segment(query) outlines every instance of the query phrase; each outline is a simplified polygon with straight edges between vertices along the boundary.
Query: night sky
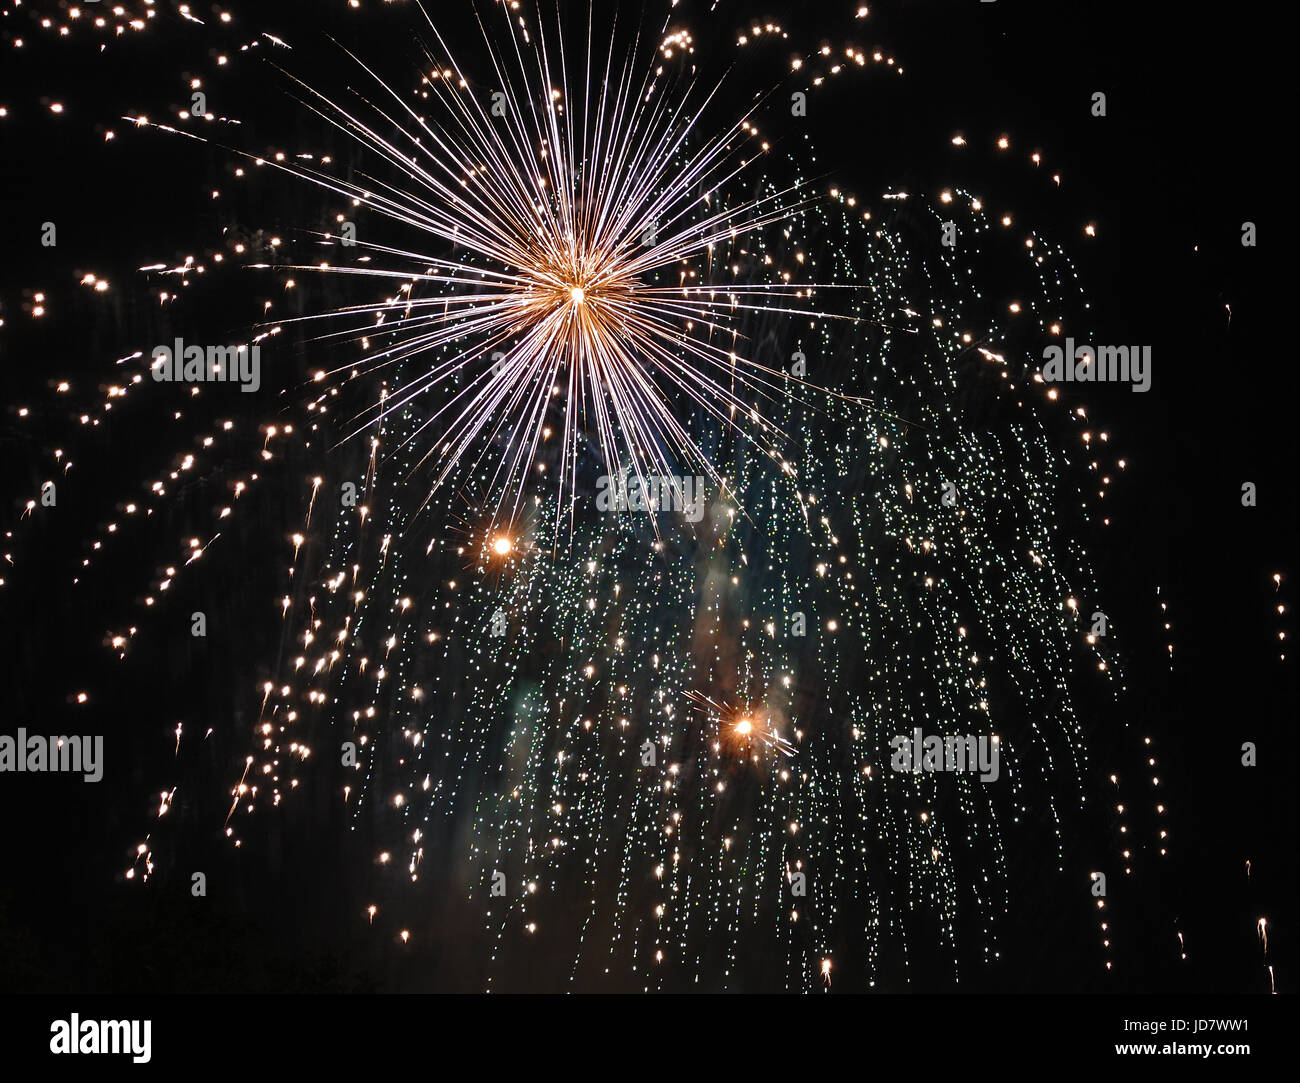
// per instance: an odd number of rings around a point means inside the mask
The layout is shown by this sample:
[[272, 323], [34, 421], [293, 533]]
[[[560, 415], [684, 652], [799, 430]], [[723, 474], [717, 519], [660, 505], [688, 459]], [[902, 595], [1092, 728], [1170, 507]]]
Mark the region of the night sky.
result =
[[[829, 316], [851, 312], [961, 313], [1009, 369], [939, 340], [826, 318], [803, 340], [785, 314], [745, 313], [740, 330], [781, 377], [795, 344], [812, 358], [807, 385], [876, 395], [876, 412], [792, 404], [787, 380], [768, 405], [836, 521], [846, 559], [884, 615], [827, 662], [827, 595], [805, 605], [822, 638], [769, 657], [744, 625], [831, 549], [766, 456], [679, 393], [667, 407], [707, 456], [740, 478], [751, 518], [718, 541], [674, 520], [662, 542], [645, 518], [619, 531], [593, 514], [555, 548], [545, 508], [493, 515], [494, 495], [473, 476], [430, 494], [443, 396], [487, 375], [482, 359], [419, 399], [385, 436], [386, 494], [355, 534], [339, 486], [368, 478], [371, 439], [348, 425], [402, 369], [367, 372], [356, 337], [316, 342], [293, 318], [384, 301], [394, 283], [291, 267], [352, 258], [334, 235], [345, 198], [238, 156], [311, 149], [350, 183], [373, 187], [373, 156], [311, 111], [299, 81], [338, 101], [365, 82], [360, 60], [436, 121], [439, 105], [410, 95], [437, 44], [413, 3], [278, 2], [81, 4], [0, 2], [0, 523], [3, 734], [103, 734], [105, 778], [0, 773], [0, 819], [9, 843], [0, 882], [0, 988], [7, 992], [887, 992], [1285, 993], [1294, 990], [1296, 788], [1294, 784], [1295, 363], [1282, 338], [1287, 321], [1280, 36], [1263, 4], [1199, 13], [1134, 12], [1132, 5], [943, 2], [817, 3], [618, 3], [616, 41], [649, 68], [662, 29], [688, 28], [692, 45], [663, 64], [696, 66], [702, 88], [726, 79], [691, 138], [703, 142], [749, 107], [773, 155], [721, 189], [735, 205], [796, 177], [819, 210], [787, 212], [810, 257], [801, 281], [841, 285], [798, 300]], [[990, 822], [946, 781], [928, 806], [947, 827], [933, 882], [924, 848], [891, 829], [922, 807], [858, 788], [864, 762], [885, 773], [890, 710], [943, 733], [946, 678], [916, 661], [938, 656], [923, 589], [889, 582], [938, 575], [978, 620], [965, 651], [986, 652], [988, 716], [1026, 750], [1021, 791]], [[1045, 619], [1000, 564], [977, 584], [941, 546], [932, 566], [903, 541], [893, 482], [936, 478], [965, 433], [996, 456], [964, 527], [993, 554], [1023, 553], [1014, 531], [1040, 514], [1081, 613]], [[370, 672], [387, 660], [381, 627], [401, 597], [415, 599], [385, 682], [354, 680], [344, 663], [285, 697], [308, 609], [349, 555], [373, 572], [364, 606], [320, 601], [324, 639], [349, 612]], [[1151, 346], [1152, 389], [1066, 384], [1054, 403], [1032, 378], [1056, 312], [1077, 341]], [[154, 384], [136, 353], [166, 342], [243, 343], [275, 323], [258, 392]], [[695, 657], [677, 684], [710, 697], [710, 708], [678, 696], [659, 770], [678, 758], [684, 818], [655, 807], [634, 754], [651, 723], [652, 654]], [[437, 29], [485, 95], [495, 84], [470, 0], [429, 4]], [[977, 194], [994, 223], [979, 251], [942, 252], [934, 213], [946, 191]], [[536, 563], [532, 609], [509, 609], [511, 663], [469, 640]], [[232, 787], [268, 757], [259, 727], [298, 708], [302, 729], [276, 732], [277, 775], [229, 819]], [[762, 741], [712, 754], [739, 717], [769, 708], [792, 757]], [[612, 459], [591, 424], [573, 469], [581, 506]], [[600, 671], [577, 704], [567, 680], [630, 630], [632, 660]], [[420, 232], [366, 207], [355, 216], [366, 241], [399, 249]], [[808, 901], [771, 901], [772, 869], [808, 869]], [[895, 674], [888, 724], [845, 704], [876, 701], [875, 666]], [[650, 845], [680, 846], [680, 891], [653, 876]], [[1081, 637], [1096, 609], [1108, 615], [1105, 679]], [[725, 559], [744, 583], [712, 610], [704, 584]], [[555, 703], [566, 724], [590, 715], [603, 744], [545, 731]], [[779, 712], [762, 695], [768, 665], [798, 673]], [[1024, 239], [1070, 265], [1064, 285], [1035, 273]], [[809, 83], [851, 44], [883, 57]], [[1052, 659], [1029, 665], [1059, 697], [1028, 692], [1009, 656]], [[561, 4], [559, 36], [582, 42], [588, 7]], [[509, 811], [518, 780], [562, 813]], [[533, 762], [569, 748], [597, 783]], [[588, 593], [623, 616], [573, 630]], [[218, 121], [180, 120], [197, 78]], [[335, 749], [364, 732], [361, 769], [350, 775]], [[785, 818], [826, 819], [797, 852]], [[495, 4], [484, 3], [494, 49], [511, 49]], [[141, 116], [209, 137], [204, 143], [123, 119]], [[1088, 876], [1101, 867], [1110, 885], [1100, 920]], [[607, 43], [615, 5], [598, 3], [591, 24]], [[305, 404], [338, 386], [327, 426]], [[780, 220], [745, 250], [779, 252]], [[777, 797], [786, 760], [804, 797]], [[951, 257], [959, 285], [940, 288], [932, 272]], [[549, 480], [569, 461], [554, 448], [539, 457]], [[656, 935], [649, 914], [666, 897], [671, 928]], [[548, 493], [535, 468], [509, 492]], [[489, 463], [510, 458], [514, 443], [485, 441]], [[421, 251], [473, 260], [435, 236]], [[578, 580], [590, 554], [603, 563], [590, 590]], [[790, 93], [808, 90], [807, 117], [790, 116]], [[328, 689], [328, 709], [304, 706], [308, 687]], [[483, 715], [497, 701], [516, 712], [497, 726]], [[494, 565], [489, 545], [505, 535], [515, 548]], [[1068, 715], [1078, 733], [1037, 739]], [[498, 865], [510, 886], [501, 900], [488, 887]], [[885, 267], [872, 228], [895, 238]], [[305, 528], [311, 477], [325, 478]], [[417, 718], [424, 738], [398, 754]], [[1036, 437], [1015, 438], [1031, 409]]]

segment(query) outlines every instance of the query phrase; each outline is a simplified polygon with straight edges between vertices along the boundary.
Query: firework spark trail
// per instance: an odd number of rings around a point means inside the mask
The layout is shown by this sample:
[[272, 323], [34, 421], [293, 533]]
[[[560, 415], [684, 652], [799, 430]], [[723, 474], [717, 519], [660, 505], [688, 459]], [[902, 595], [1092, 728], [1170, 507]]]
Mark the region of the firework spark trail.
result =
[[[504, 869], [523, 892], [492, 907], [495, 958], [517, 933], [537, 934], [536, 897], [559, 893], [577, 877], [592, 900], [588, 923], [611, 928], [608, 965], [630, 965], [653, 988], [671, 945], [688, 945], [676, 967], [698, 980], [714, 972], [706, 945], [720, 942], [734, 963], [754, 925], [773, 921], [772, 883], [820, 868], [827, 902], [797, 906], [780, 922], [790, 943], [789, 982], [805, 988], [836, 939], [836, 907], [864, 900], [869, 915], [870, 971], [905, 938], [910, 907], [935, 908], [957, 967], [958, 873], [950, 860], [955, 840], [973, 831], [989, 849], [975, 851], [984, 874], [996, 879], [1005, 871], [998, 822], [1032, 800], [1018, 769], [1016, 740], [1004, 746], [1014, 786], [1009, 804], [960, 778], [955, 823], [933, 811], [939, 792], [933, 781], [889, 774], [883, 749], [932, 690], [943, 718], [987, 711], [979, 660], [969, 657], [975, 638], [1000, 640], [1015, 662], [1005, 667], [1029, 716], [1052, 700], [1070, 667], [1063, 651], [1076, 634], [1056, 620], [1069, 589], [1061, 571], [1080, 559], [1053, 541], [1055, 453], [1032, 422], [1011, 432], [1018, 450], [1008, 455], [997, 433], [976, 439], [952, 407], [953, 377], [937, 362], [919, 370], [935, 387], [925, 398], [945, 461], [890, 463], [890, 447], [907, 447], [907, 426], [884, 419], [795, 417], [793, 401], [781, 423], [793, 429], [820, 423], [803, 460], [810, 501], [822, 511], [812, 538], [789, 490], [795, 481], [744, 457], [728, 466], [729, 486], [769, 512], [762, 530], [741, 538], [733, 505], [720, 500], [715, 553], [685, 577], [641, 557], [658, 546], [628, 527], [581, 523], [572, 560], [552, 562], [526, 544], [505, 586], [467, 583], [451, 627], [439, 636], [447, 674], [460, 672], [467, 651], [479, 676], [462, 702], [460, 677], [422, 679], [419, 709], [408, 706], [413, 657], [388, 669], [396, 690], [375, 701], [387, 725], [367, 731], [378, 758], [419, 735], [404, 775], [440, 778], [425, 798], [403, 786], [406, 834], [459, 818], [467, 792], [476, 794], [470, 862], [483, 880]], [[757, 804], [730, 805], [729, 790], [742, 784], [706, 729], [688, 725], [684, 709], [702, 686], [790, 713], [799, 752], [790, 769], [773, 765]], [[944, 521], [934, 498], [948, 469], [966, 492], [999, 492], [1031, 525], [1023, 537], [1026, 566], [987, 582], [980, 567], [1004, 563], [1005, 532], [980, 523], [1001, 513], [984, 501]], [[875, 267], [893, 304], [917, 258], [892, 228], [874, 239], [846, 219], [829, 229], [872, 244], [861, 264]], [[867, 546], [893, 558], [866, 608], [856, 579], [841, 572], [844, 552]], [[821, 684], [831, 717], [846, 719], [847, 733], [802, 722], [781, 689]], [[890, 498], [836, 500], [834, 489], [864, 453], [876, 462], [868, 474], [890, 479]], [[800, 605], [822, 614], [821, 665], [791, 647], [783, 626]], [[399, 523], [409, 501], [394, 463], [370, 499], [378, 521]], [[502, 719], [511, 719], [503, 755], [514, 764], [493, 800], [466, 785], [496, 758]], [[1067, 705], [1038, 738], [1078, 760], [1080, 734]], [[419, 574], [391, 565], [366, 585], [366, 598], [399, 597]], [[883, 872], [860, 862], [865, 824], [874, 824], [885, 855]], [[1006, 907], [993, 890], [980, 899], [989, 952], [996, 948], [996, 918]], [[665, 769], [635, 782], [636, 753], [649, 739]], [[934, 280], [931, 300], [956, 325], [955, 283]], [[931, 602], [919, 604], [898, 586], [917, 575], [925, 562]], [[845, 750], [862, 769], [849, 772], [857, 809], [844, 809], [840, 798]], [[876, 675], [833, 643], [858, 636]], [[522, 628], [501, 639], [490, 633], [493, 607]], [[369, 566], [352, 543], [336, 554], [334, 567]], [[799, 538], [810, 543], [809, 570], [788, 568]], [[566, 647], [539, 667], [532, 656], [551, 637]], [[828, 583], [822, 601], [808, 600], [807, 570]], [[664, 894], [649, 902], [635, 885], [648, 873]], [[928, 648], [908, 645], [918, 618], [930, 629]], [[737, 602], [749, 612], [750, 631], [723, 616]], [[715, 854], [710, 872], [683, 856], [691, 852]], [[1038, 784], [1060, 787], [1049, 755]], [[401, 428], [420, 423], [407, 413], [389, 438], [406, 447]], [[339, 702], [359, 702], [358, 692], [335, 686]], [[720, 812], [736, 835], [713, 835]], [[593, 948], [575, 949], [575, 976]], [[824, 329], [818, 339], [829, 357], [836, 343]], [[478, 561], [493, 561], [482, 530]], [[955, 347], [936, 335], [937, 357]], [[520, 681], [545, 693], [519, 696]], [[387, 623], [370, 642], [401, 630]], [[780, 623], [781, 638], [758, 628]], [[436, 599], [421, 619], [436, 621]], [[897, 347], [881, 344], [886, 365]], [[375, 617], [393, 607], [369, 603]]]

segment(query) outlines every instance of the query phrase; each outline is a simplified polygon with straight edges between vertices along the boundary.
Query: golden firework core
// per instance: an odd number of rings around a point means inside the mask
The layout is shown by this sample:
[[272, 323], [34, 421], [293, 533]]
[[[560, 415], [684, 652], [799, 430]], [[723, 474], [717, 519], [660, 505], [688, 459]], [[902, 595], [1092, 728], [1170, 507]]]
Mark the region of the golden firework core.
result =
[[579, 305], [583, 303], [585, 299], [585, 292], [583, 288], [579, 286], [573, 286], [570, 291], [570, 295], [574, 303]]
[[493, 549], [497, 555], [504, 556], [510, 553], [513, 547], [511, 539], [503, 535], [496, 537], [492, 543]]

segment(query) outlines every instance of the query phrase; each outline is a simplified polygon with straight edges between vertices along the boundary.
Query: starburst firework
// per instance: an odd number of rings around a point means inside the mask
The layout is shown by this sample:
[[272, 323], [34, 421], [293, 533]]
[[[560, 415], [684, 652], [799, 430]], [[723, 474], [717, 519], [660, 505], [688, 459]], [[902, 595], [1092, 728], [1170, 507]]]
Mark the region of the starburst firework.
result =
[[485, 466], [497, 517], [512, 521], [520, 512], [530, 475], [547, 469], [538, 452], [558, 411], [558, 510], [572, 502], [583, 455], [594, 444], [606, 472], [662, 476], [674, 487], [679, 468], [702, 469], [721, 486], [719, 471], [681, 418], [684, 406], [721, 421], [790, 472], [778, 445], [783, 434], [763, 419], [758, 403], [792, 394], [789, 376], [755, 359], [740, 335], [738, 321], [747, 311], [812, 315], [812, 284], [731, 276], [719, 250], [731, 253], [765, 228], [788, 220], [805, 202], [802, 183], [731, 203], [734, 182], [766, 149], [748, 112], [723, 130], [702, 134], [701, 120], [718, 92], [675, 82], [644, 60], [640, 35], [618, 64], [613, 30], [601, 62], [590, 25], [575, 85], [560, 26], [531, 40], [528, 30], [509, 21], [509, 46], [497, 49], [483, 29], [498, 90], [479, 94], [423, 7], [419, 8], [439, 52], [426, 51], [428, 73], [421, 82], [436, 109], [425, 117], [351, 52], [380, 95], [350, 108], [294, 79], [309, 106], [390, 173], [355, 183], [306, 165], [275, 161], [275, 167], [353, 201], [411, 234], [410, 244], [393, 245], [351, 236], [325, 239], [364, 253], [361, 267], [320, 264], [296, 269], [371, 276], [401, 283], [386, 302], [346, 306], [300, 319], [363, 324], [326, 337], [388, 334], [383, 348], [370, 353], [369, 372], [417, 357], [420, 374], [363, 412], [362, 428], [432, 391], [444, 392], [416, 434], [430, 443], [423, 459], [437, 463], [430, 493]]

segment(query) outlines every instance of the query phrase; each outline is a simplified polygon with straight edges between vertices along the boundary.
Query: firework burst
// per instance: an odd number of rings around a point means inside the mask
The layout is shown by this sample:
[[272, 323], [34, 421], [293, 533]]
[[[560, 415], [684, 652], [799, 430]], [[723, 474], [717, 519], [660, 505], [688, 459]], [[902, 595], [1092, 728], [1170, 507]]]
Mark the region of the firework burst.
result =
[[[327, 127], [330, 153], [237, 148], [238, 125], [134, 122], [242, 155], [325, 208], [307, 234], [322, 260], [281, 239], [146, 268], [173, 287], [159, 303], [179, 308], [222, 258], [255, 269], [258, 284], [317, 275], [335, 300], [262, 325], [257, 342], [301, 332], [311, 349], [344, 355], [304, 384], [288, 379], [249, 469], [236, 469], [223, 422], [90, 542], [87, 569], [197, 476], [231, 489], [144, 596], [148, 613], [105, 637], [121, 660], [187, 583], [248, 534], [248, 498], [285, 462], [310, 467], [282, 484], [293, 511], [267, 511], [286, 544], [268, 631], [252, 618], [227, 716], [169, 721], [164, 737], [179, 761], [210, 735], [232, 750], [218, 826], [237, 847], [253, 834], [253, 816], [319, 781], [374, 848], [373, 895], [354, 916], [407, 952], [435, 936], [427, 882], [454, 883], [436, 918], [489, 964], [486, 985], [545, 940], [574, 986], [829, 988], [906, 979], [919, 936], [952, 967], [995, 958], [1005, 935], [1008, 826], [1032, 820], [1049, 863], [1064, 864], [1064, 823], [1087, 789], [1086, 701], [1123, 690], [1114, 647], [1085, 632], [1097, 591], [1081, 537], [1084, 502], [1060, 434], [1076, 435], [1105, 489], [1125, 466], [1079, 406], [1067, 413], [1027, 360], [1064, 333], [1086, 334], [1088, 317], [1066, 249], [972, 190], [808, 181], [809, 153], [772, 149], [761, 92], [722, 129], [709, 123], [725, 95], [697, 75], [690, 32], [664, 22], [647, 35], [541, 23], [503, 7], [483, 21], [484, 61], [461, 62], [425, 9], [415, 8], [429, 42], [415, 86], [405, 90], [345, 49], [365, 88], [347, 95], [288, 75], [300, 104]], [[944, 736], [956, 727], [1001, 749], [1003, 787], [890, 771], [889, 744], [920, 726]], [[683, 469], [703, 472], [699, 518], [683, 523], [662, 508], [605, 516], [586, 500], [595, 472], [659, 484], [685, 504]], [[789, 65], [801, 93], [827, 93], [833, 81], [903, 72], [891, 54], [850, 44], [811, 50]], [[140, 370], [108, 394], [124, 410], [150, 386], [145, 350], [119, 350], [119, 365]], [[162, 837], [170, 860], [174, 815], [139, 845], [128, 879], [153, 878]], [[742, 52], [790, 37], [766, 23], [740, 35]], [[167, 779], [159, 819], [198, 782]], [[1030, 273], [1010, 296], [995, 273], [1013, 262]], [[965, 238], [960, 260], [935, 242], [948, 222]], [[356, 501], [335, 499], [336, 481], [360, 477]]]
[[[370, 79], [375, 96], [346, 106], [294, 79], [306, 105], [360, 148], [368, 168], [360, 184], [284, 158], [268, 163], [395, 224], [412, 237], [409, 246], [359, 238], [352, 223], [324, 241], [358, 257], [350, 265], [316, 264], [293, 270], [372, 277], [397, 284], [391, 299], [301, 317], [302, 322], [353, 324], [320, 337], [366, 340], [366, 373], [414, 360], [419, 373], [361, 413], [356, 432], [432, 392], [441, 393], [412, 438], [426, 443], [420, 462], [434, 462], [430, 499], [447, 482], [480, 476], [500, 519], [511, 523], [521, 512], [532, 478], [550, 470], [557, 480], [556, 509], [570, 511], [589, 448], [607, 474], [663, 477], [680, 501], [679, 471], [697, 468], [722, 485], [716, 466], [681, 417], [697, 409], [760, 448], [781, 469], [794, 472], [779, 448], [785, 435], [764, 419], [763, 405], [798, 393], [788, 374], [757, 360], [738, 329], [747, 312], [824, 317], [811, 303], [820, 286], [784, 274], [742, 275], [734, 259], [767, 227], [786, 222], [806, 203], [807, 185], [799, 182], [751, 199], [731, 200], [738, 178], [769, 150], [749, 112], [719, 132], [703, 124], [717, 92], [649, 63], [639, 33], [622, 61], [615, 61], [615, 31], [602, 52], [590, 25], [576, 66], [567, 55], [562, 27], [528, 29], [521, 20], [484, 33], [495, 89], [465, 73], [424, 8], [418, 7], [437, 49], [427, 53], [420, 112], [354, 55], [347, 55]], [[154, 125], [168, 132], [202, 138], [168, 125]], [[557, 431], [558, 448], [541, 454]]]

